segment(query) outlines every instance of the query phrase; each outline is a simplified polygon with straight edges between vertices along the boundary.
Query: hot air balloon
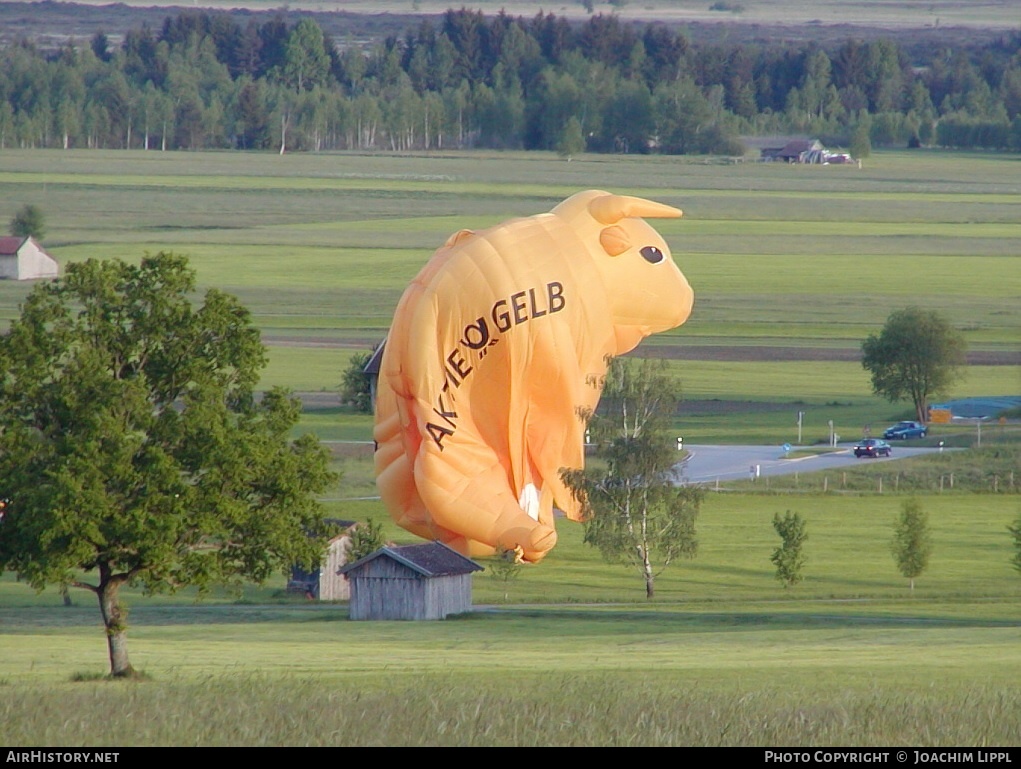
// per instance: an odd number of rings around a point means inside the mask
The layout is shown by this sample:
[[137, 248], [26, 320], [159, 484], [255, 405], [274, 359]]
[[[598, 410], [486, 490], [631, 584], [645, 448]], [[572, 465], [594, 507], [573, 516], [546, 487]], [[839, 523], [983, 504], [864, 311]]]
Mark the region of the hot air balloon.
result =
[[645, 336], [680, 326], [690, 315], [694, 295], [663, 239], [643, 218], [681, 217], [679, 209], [644, 199], [592, 190], [574, 194], [547, 213], [508, 221], [481, 231], [460, 230], [436, 251], [404, 293], [398, 305], [381, 359], [374, 432], [377, 484], [386, 507], [399, 525], [423, 538], [442, 541], [465, 555], [478, 556], [517, 549], [525, 561], [539, 562], [556, 544], [555, 508], [573, 520], [580, 520], [581, 508], [561, 480], [560, 470], [584, 466], [584, 415], [596, 408], [609, 359], [632, 350]]

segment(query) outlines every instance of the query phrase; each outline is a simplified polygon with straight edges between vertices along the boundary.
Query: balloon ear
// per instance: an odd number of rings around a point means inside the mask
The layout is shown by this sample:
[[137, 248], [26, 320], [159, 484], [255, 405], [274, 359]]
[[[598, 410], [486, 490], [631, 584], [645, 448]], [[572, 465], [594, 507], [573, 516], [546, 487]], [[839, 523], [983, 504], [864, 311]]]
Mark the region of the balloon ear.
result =
[[588, 205], [590, 214], [600, 223], [609, 225], [617, 222], [624, 218], [634, 217], [655, 218], [676, 218], [682, 216], [682, 212], [674, 207], [635, 197], [609, 194], [592, 199]]
[[457, 232], [456, 232], [449, 237], [443, 247], [451, 247], [461, 242], [475, 234], [474, 230], [467, 229], [463, 229]]
[[626, 251], [630, 246], [630, 239], [626, 231], [620, 226], [614, 225], [601, 230], [599, 237], [600, 243], [606, 252], [611, 256], [617, 256]]

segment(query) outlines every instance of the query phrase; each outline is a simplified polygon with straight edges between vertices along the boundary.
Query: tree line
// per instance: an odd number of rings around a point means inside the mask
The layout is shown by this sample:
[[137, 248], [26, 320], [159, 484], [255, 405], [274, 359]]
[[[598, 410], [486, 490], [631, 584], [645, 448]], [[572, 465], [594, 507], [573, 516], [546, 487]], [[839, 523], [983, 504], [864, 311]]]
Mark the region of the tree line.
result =
[[924, 60], [912, 60], [895, 39], [847, 40], [829, 50], [815, 44], [739, 45], [691, 43], [683, 31], [659, 23], [627, 24], [614, 15], [593, 15], [579, 25], [545, 12], [529, 19], [461, 9], [365, 47], [348, 40], [339, 45], [310, 17], [289, 26], [282, 18], [240, 24], [227, 14], [186, 12], [167, 17], [158, 32], [146, 26], [129, 31], [115, 48], [103, 33], [46, 52], [25, 41], [0, 50], [0, 147], [185, 149], [370, 150], [406, 151], [451, 148], [491, 148], [670, 154], [740, 154], [738, 136], [807, 133], [839, 146], [919, 146], [1021, 150], [1021, 30], [979, 50], [941, 48], [928, 51]]

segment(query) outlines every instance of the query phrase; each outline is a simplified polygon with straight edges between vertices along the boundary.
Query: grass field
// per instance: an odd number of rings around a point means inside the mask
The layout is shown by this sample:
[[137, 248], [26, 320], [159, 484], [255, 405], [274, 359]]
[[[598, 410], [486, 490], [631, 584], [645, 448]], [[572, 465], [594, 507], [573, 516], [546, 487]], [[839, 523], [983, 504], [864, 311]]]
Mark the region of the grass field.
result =
[[[9, 217], [24, 201], [40, 205], [49, 220], [47, 246], [60, 261], [93, 257], [140, 258], [146, 251], [173, 250], [189, 254], [203, 284], [235, 292], [247, 304], [268, 336], [309, 336], [371, 344], [382, 338], [401, 290], [438, 245], [455, 229], [484, 227], [511, 216], [539, 213], [578, 189], [601, 188], [658, 199], [685, 209], [687, 218], [660, 226], [696, 292], [696, 310], [689, 323], [663, 339], [684, 343], [798, 339], [802, 344], [855, 346], [893, 310], [913, 302], [940, 310], [965, 330], [975, 350], [1014, 345], [1021, 320], [1016, 283], [1003, 278], [1015, 272], [1021, 232], [1016, 158], [990, 155], [878, 154], [862, 169], [755, 164], [707, 165], [682, 159], [592, 157], [566, 163], [548, 155], [492, 154], [473, 156], [404, 157], [351, 155], [283, 156], [238, 153], [4, 152], [0, 156], [0, 217]], [[11, 318], [26, 286], [0, 285], [0, 318]]]
[[[742, 24], [855, 24], [899, 29], [940, 26], [971, 26], [987, 29], [1013, 29], [1016, 23], [1009, 0], [990, 0], [977, 4], [961, 0], [931, 0], [922, 5], [886, 0], [820, 0], [808, 5], [790, 0], [744, 0], [740, 2], [716, 4], [697, 0], [645, 0], [640, 2], [611, 5], [596, 2], [594, 6], [595, 12], [616, 14], [626, 21], [687, 23], [698, 22], [725, 22], [730, 25]], [[287, 5], [288, 9], [318, 12], [342, 11], [364, 14], [442, 14], [452, 5], [444, 0], [345, 0], [298, 0]], [[567, 2], [550, 6], [534, 0], [475, 0], [462, 5], [467, 8], [480, 10], [488, 16], [503, 12], [513, 16], [533, 17], [541, 11], [576, 21], [584, 20], [589, 13], [581, 3]], [[216, 9], [246, 8], [255, 11], [272, 11], [281, 8], [275, 0], [202, 0], [201, 6]], [[149, 0], [127, 0], [126, 6], [162, 5]], [[78, 0], [82, 5], [101, 4], [104, 0]]]
[[[486, 574], [475, 577], [476, 614], [437, 623], [351, 623], [344, 605], [296, 602], [278, 596], [282, 583], [246, 590], [240, 601], [219, 595], [197, 606], [188, 595], [151, 599], [131, 595], [130, 652], [149, 680], [127, 685], [95, 680], [105, 667], [105, 644], [94, 607], [84, 593], [66, 608], [54, 592], [36, 596], [9, 578], [0, 581], [0, 619], [5, 648], [0, 665], [0, 709], [6, 745], [760, 745], [766, 746], [903, 745], [926, 746], [1018, 745], [1021, 689], [1010, 672], [1021, 663], [1021, 580], [1011, 573], [1006, 525], [1017, 512], [1017, 497], [927, 499], [936, 544], [931, 564], [912, 594], [894, 567], [888, 544], [900, 499], [873, 501], [821, 497], [760, 500], [742, 495], [710, 496], [700, 522], [701, 554], [663, 573], [654, 603], [646, 602], [640, 576], [605, 564], [581, 542], [581, 526], [561, 523], [561, 542], [548, 559], [505, 586]], [[770, 524], [772, 512], [795, 509], [809, 522], [805, 582], [786, 590], [774, 580], [768, 557], [775, 544]]]
[[[936, 541], [932, 562], [911, 593], [895, 568], [888, 544], [904, 494], [875, 494], [873, 476], [821, 495], [808, 480], [789, 492], [711, 494], [699, 522], [700, 554], [663, 572], [654, 603], [645, 602], [642, 581], [583, 544], [581, 526], [564, 522], [553, 554], [505, 586], [484, 573], [474, 579], [474, 601], [489, 610], [439, 623], [351, 623], [344, 604], [311, 604], [282, 595], [283, 580], [197, 603], [192, 593], [148, 598], [129, 593], [131, 661], [149, 680], [125, 685], [97, 680], [107, 668], [105, 641], [92, 597], [82, 593], [66, 608], [55, 590], [38, 595], [6, 574], [0, 580], [0, 741], [7, 745], [1021, 745], [1021, 689], [1012, 673], [1020, 664], [1021, 590], [1007, 526], [1021, 514], [1020, 498], [1004, 484], [1017, 453], [984, 462], [1005, 480], [998, 493], [923, 493]], [[47, 217], [46, 245], [62, 263], [89, 257], [139, 259], [146, 251], [171, 250], [190, 255], [201, 285], [234, 292], [248, 305], [271, 348], [263, 383], [309, 392], [334, 390], [350, 353], [381, 340], [403, 287], [450, 232], [547, 210], [577, 189], [600, 188], [657, 199], [685, 209], [686, 218], [660, 227], [696, 292], [695, 313], [683, 328], [650, 340], [643, 349], [668, 358], [688, 398], [710, 408], [677, 416], [686, 442], [794, 442], [797, 410], [805, 411], [804, 444], [824, 438], [830, 419], [845, 436], [911, 415], [873, 396], [859, 363], [814, 354], [855, 349], [893, 310], [915, 303], [940, 310], [965, 332], [972, 351], [1016, 355], [1021, 324], [1018, 156], [916, 152], [878, 152], [860, 169], [635, 157], [584, 157], [568, 163], [540, 154], [389, 156], [0, 151], [0, 222], [25, 203], [40, 205]], [[331, 515], [357, 520], [387, 518], [374, 494], [367, 446], [333, 443], [346, 476], [324, 502]], [[769, 556], [778, 543], [770, 519], [790, 509], [809, 522], [805, 582], [787, 591], [774, 579]], [[371, 421], [321, 399], [307, 410], [302, 425], [330, 441], [368, 441]], [[954, 396], [1021, 394], [1017, 365], [972, 365]], [[802, 360], [757, 360], [719, 355], [719, 349], [805, 350]], [[30, 285], [1, 281], [0, 321], [14, 318]], [[969, 446], [967, 427], [932, 434]], [[414, 539], [386, 521], [387, 535], [402, 544]]]

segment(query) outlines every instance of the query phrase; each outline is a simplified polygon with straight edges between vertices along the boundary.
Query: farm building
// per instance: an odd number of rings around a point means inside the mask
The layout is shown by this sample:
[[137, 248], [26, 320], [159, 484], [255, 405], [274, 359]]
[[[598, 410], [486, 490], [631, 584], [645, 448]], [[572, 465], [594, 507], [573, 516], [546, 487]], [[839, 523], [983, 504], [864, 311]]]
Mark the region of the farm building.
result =
[[841, 164], [853, 162], [847, 153], [837, 153], [827, 150], [819, 140], [807, 138], [772, 138], [750, 137], [742, 140], [748, 147], [759, 151], [761, 160], [767, 162], [783, 162], [791, 164]]
[[341, 573], [347, 576], [350, 587], [349, 618], [353, 620], [431, 620], [442, 619], [449, 615], [467, 612], [472, 608], [472, 573], [483, 570], [481, 566], [440, 542], [415, 545], [385, 547], [341, 569]]
[[0, 237], [0, 279], [21, 280], [56, 277], [58, 273], [58, 263], [31, 237], [10, 236], [12, 237]]
[[385, 339], [376, 345], [371, 356], [367, 362], [363, 370], [364, 374], [369, 378], [371, 403], [374, 411], [375, 407], [382, 356], [385, 348]]
[[782, 161], [789, 163], [796, 163], [813, 162], [810, 158], [819, 157], [824, 147], [818, 140], [804, 139], [794, 139], [779, 147], [762, 149], [762, 160]]
[[[1021, 408], [1021, 396], [990, 396], [988, 397], [974, 397], [954, 400], [939, 404], [931, 404], [930, 409], [930, 419], [934, 422], [948, 422], [954, 419], [968, 419], [975, 420], [994, 419], [1000, 416], [1002, 412]], [[938, 417], [935, 412], [942, 412]]]
[[343, 531], [329, 541], [327, 550], [322, 564], [318, 569], [307, 571], [297, 567], [293, 568], [287, 587], [288, 592], [302, 593], [312, 598], [325, 601], [340, 601], [349, 599], [350, 593], [348, 580], [340, 571], [347, 561], [347, 556], [351, 539], [351, 532], [357, 524], [351, 521], [344, 521], [328, 518], [329, 522], [341, 527]]

